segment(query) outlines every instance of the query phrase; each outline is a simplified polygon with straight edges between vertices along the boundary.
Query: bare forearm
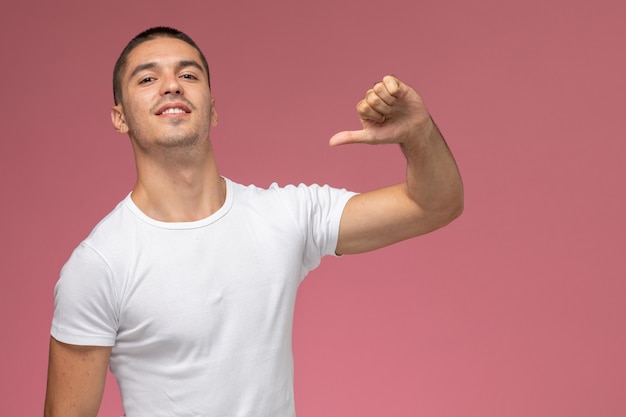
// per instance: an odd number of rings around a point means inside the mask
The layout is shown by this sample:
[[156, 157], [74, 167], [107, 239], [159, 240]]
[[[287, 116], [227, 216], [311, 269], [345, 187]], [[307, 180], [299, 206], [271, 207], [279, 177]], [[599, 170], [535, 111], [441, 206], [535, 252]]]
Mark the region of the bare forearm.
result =
[[417, 128], [415, 134], [401, 144], [401, 148], [407, 160], [407, 191], [411, 199], [418, 205], [425, 215], [430, 216], [436, 221], [445, 224], [459, 216], [463, 210], [463, 185], [458, 168], [451, 152], [435, 123], [430, 118], [426, 124]]

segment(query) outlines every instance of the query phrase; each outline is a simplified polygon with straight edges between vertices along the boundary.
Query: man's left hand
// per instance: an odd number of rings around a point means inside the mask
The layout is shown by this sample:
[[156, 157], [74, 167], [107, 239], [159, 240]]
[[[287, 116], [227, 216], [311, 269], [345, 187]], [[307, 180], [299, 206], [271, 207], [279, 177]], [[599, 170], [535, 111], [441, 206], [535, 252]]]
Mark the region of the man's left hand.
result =
[[330, 145], [333, 146], [354, 143], [378, 144], [387, 143], [398, 143], [408, 145], [412, 141], [416, 141], [428, 136], [432, 131], [434, 124], [426, 107], [420, 96], [410, 87], [393, 76], [388, 75], [366, 92], [365, 98], [358, 103], [356, 109], [364, 129], [356, 131], [345, 131], [335, 134], [330, 140]]

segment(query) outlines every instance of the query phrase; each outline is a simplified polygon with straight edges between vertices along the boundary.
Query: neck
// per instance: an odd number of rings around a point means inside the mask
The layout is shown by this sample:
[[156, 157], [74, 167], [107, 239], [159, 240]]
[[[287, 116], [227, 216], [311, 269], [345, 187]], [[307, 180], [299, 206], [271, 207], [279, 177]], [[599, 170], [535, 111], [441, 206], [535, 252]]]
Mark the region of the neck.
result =
[[186, 222], [199, 220], [208, 217], [221, 208], [224, 203], [226, 195], [226, 187], [225, 182], [218, 173], [213, 152], [211, 148], [205, 153], [191, 157], [175, 157], [170, 154], [157, 157], [136, 152], [137, 180], [132, 195], [133, 202], [147, 215], [156, 220], [168, 222]]

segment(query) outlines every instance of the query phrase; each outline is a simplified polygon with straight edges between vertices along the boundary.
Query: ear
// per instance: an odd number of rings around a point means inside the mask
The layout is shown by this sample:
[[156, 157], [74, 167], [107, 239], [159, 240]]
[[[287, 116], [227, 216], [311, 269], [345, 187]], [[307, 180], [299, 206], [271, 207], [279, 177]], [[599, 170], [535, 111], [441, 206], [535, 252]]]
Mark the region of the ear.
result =
[[216, 126], [218, 122], [218, 116], [215, 105], [215, 99], [213, 98], [211, 98], [211, 111], [210, 115], [211, 121], [211, 126]]
[[114, 127], [117, 132], [123, 134], [128, 133], [129, 129], [124, 116], [122, 105], [118, 104], [111, 108], [111, 119]]

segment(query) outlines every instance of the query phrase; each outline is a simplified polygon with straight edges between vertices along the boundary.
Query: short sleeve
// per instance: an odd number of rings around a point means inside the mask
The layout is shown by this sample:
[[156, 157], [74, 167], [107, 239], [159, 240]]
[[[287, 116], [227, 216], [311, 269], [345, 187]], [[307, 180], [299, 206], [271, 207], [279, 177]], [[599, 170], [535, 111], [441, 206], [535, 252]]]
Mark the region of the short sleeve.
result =
[[309, 271], [318, 266], [323, 256], [331, 255], [335, 256], [342, 213], [348, 200], [357, 193], [324, 185], [301, 185], [284, 187], [282, 195], [291, 209], [300, 227], [305, 239], [305, 249], [303, 261], [305, 270]]
[[51, 330], [51, 335], [56, 339], [64, 343], [80, 345], [103, 346], [114, 346], [118, 327], [117, 300], [111, 271], [104, 259], [92, 248], [84, 242], [78, 246], [62, 269], [61, 274], [54, 291], [54, 311]]

